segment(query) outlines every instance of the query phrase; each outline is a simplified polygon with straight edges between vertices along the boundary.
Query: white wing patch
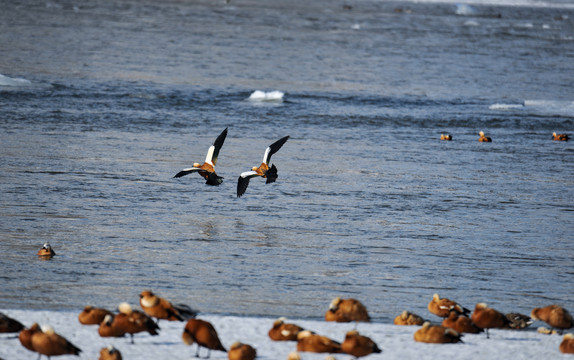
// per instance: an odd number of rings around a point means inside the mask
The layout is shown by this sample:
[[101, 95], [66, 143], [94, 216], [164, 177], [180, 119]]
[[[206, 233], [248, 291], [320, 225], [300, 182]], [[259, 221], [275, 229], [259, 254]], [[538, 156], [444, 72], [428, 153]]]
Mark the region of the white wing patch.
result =
[[268, 163], [268, 156], [271, 150], [270, 146], [269, 148], [268, 146], [264, 154], [263, 160], [262, 162], [266, 164]]
[[257, 176], [257, 172], [255, 171], [246, 171], [248, 172], [244, 172], [239, 175], [243, 178], [244, 178]]
[[287, 330], [283, 330], [282, 329], [281, 334], [286, 337], [292, 334], [291, 333], [291, 332]]
[[214, 164], [212, 162], [213, 155], [214, 153], [215, 147], [213, 144], [208, 150], [206, 157], [205, 163], [206, 162], [210, 164], [210, 165], [214, 166]]

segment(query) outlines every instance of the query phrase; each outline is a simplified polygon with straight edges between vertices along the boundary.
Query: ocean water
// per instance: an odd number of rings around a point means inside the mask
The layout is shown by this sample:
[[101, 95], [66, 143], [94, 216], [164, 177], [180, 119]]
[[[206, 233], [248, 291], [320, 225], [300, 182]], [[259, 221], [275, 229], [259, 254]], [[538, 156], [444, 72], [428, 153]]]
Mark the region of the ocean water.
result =
[[[567, 1], [508, 2], [503, 5], [372, 1], [179, 1], [38, 1], [3, 2], [0, 14], [0, 219], [0, 309], [74, 310], [90, 304], [112, 308], [124, 300], [135, 304], [144, 288], [208, 313], [320, 319], [334, 296], [360, 298], [376, 321], [389, 322], [405, 308], [423, 314], [435, 291], [472, 308], [479, 301], [503, 311], [529, 313], [532, 308], [556, 302], [573, 310], [574, 240], [574, 142], [552, 142], [552, 132], [574, 134], [574, 10]], [[276, 183], [268, 185], [254, 178], [242, 199], [235, 196], [238, 174], [259, 164], [267, 145], [288, 134], [291, 139], [271, 158], [280, 173]], [[215, 138], [226, 126], [230, 131], [217, 161], [217, 173], [225, 178], [220, 187], [210, 187], [196, 174], [174, 180], [176, 172], [202, 160]], [[35, 255], [45, 241], [50, 243], [58, 255], [46, 262]], [[494, 139], [492, 143], [477, 142], [481, 130]], [[439, 141], [441, 132], [453, 134], [453, 142]]]

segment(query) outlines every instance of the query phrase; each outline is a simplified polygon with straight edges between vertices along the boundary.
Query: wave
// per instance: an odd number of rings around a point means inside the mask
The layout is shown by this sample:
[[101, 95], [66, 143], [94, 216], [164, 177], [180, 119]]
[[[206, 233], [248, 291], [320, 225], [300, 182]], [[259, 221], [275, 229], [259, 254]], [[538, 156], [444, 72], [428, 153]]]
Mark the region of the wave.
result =
[[29, 80], [21, 78], [11, 78], [0, 74], [0, 86], [28, 86], [32, 84], [33, 83]]

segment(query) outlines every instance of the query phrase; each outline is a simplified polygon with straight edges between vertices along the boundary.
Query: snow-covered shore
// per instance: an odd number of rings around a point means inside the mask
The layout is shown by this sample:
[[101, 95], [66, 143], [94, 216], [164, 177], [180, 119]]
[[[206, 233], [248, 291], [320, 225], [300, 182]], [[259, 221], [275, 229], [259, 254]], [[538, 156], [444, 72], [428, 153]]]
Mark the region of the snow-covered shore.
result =
[[[520, 331], [506, 330], [491, 330], [489, 339], [483, 334], [464, 334], [462, 344], [430, 344], [416, 343], [412, 337], [418, 326], [398, 326], [380, 323], [359, 323], [357, 329], [361, 334], [371, 337], [383, 351], [381, 354], [368, 355], [367, 359], [511, 359], [570, 359], [571, 355], [560, 354], [558, 348], [563, 336], [538, 334], [535, 329], [544, 323], [536, 322], [529, 329]], [[77, 317], [81, 310], [75, 312], [8, 310], [0, 310], [5, 314], [20, 321], [27, 327], [36, 322], [41, 325], [48, 324], [82, 350], [81, 359], [98, 359], [100, 349], [111, 344], [121, 351], [124, 359], [191, 359], [195, 354], [196, 348], [184, 345], [181, 339], [184, 323], [160, 321], [160, 336], [151, 336], [146, 333], [134, 335], [135, 344], [131, 344], [129, 338], [101, 338], [97, 332], [97, 326], [86, 326], [79, 323]], [[228, 316], [200, 313], [199, 318], [210, 321], [218, 332], [223, 344], [228, 348], [234, 341], [241, 341], [257, 348], [258, 359], [286, 359], [289, 353], [296, 350], [296, 342], [274, 342], [269, 339], [267, 333], [275, 319], [267, 318]], [[354, 323], [334, 323], [312, 320], [287, 319], [292, 322], [338, 341], [343, 341], [346, 332], [354, 328]], [[0, 358], [5, 360], [34, 359], [38, 356], [25, 349], [13, 334], [0, 334]], [[326, 354], [301, 353], [303, 360], [312, 360], [325, 359]], [[212, 351], [211, 359], [227, 359], [227, 353]], [[335, 354], [336, 359], [351, 359], [351, 355]], [[428, 318], [438, 323], [439, 318]], [[202, 349], [201, 355], [206, 356], [206, 350]], [[63, 359], [76, 357], [64, 356]]]

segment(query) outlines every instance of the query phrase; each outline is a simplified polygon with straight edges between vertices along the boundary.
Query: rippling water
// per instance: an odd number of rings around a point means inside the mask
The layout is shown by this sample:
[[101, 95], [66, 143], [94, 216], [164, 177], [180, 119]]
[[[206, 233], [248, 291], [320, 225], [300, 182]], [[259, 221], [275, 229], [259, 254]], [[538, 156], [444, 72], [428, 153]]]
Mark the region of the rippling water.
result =
[[[546, 7], [474, 5], [471, 12], [458, 15], [454, 4], [369, 1], [343, 2], [186, 1], [27, 1], [10, 4], [0, 14], [0, 74], [0, 190], [1, 308], [77, 309], [89, 303], [111, 307], [124, 300], [134, 302], [145, 287], [206, 312], [320, 318], [333, 296], [356, 297], [365, 302], [376, 321], [388, 321], [406, 308], [423, 313], [434, 291], [470, 306], [482, 300], [502, 310], [529, 313], [533, 307], [556, 302], [573, 309], [574, 230], [574, 149], [571, 142], [551, 142], [552, 131], [574, 133], [574, 108], [571, 76], [574, 72], [574, 10], [557, 1]], [[279, 170], [279, 180], [270, 186], [254, 178], [243, 198], [235, 198], [236, 176], [260, 162], [265, 147], [286, 134], [292, 137], [272, 159]], [[172, 179], [179, 170], [204, 159], [207, 149], [224, 127], [230, 130], [216, 166], [224, 184], [210, 188], [198, 175]], [[286, 92], [283, 101], [255, 102], [246, 100], [254, 90]], [[34, 254], [48, 240], [58, 255], [49, 261], [38, 260]], [[493, 138], [492, 144], [477, 143], [480, 129]], [[452, 143], [437, 140], [444, 131], [454, 135]]]

